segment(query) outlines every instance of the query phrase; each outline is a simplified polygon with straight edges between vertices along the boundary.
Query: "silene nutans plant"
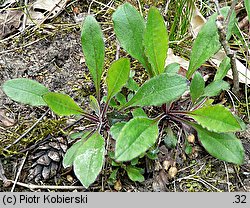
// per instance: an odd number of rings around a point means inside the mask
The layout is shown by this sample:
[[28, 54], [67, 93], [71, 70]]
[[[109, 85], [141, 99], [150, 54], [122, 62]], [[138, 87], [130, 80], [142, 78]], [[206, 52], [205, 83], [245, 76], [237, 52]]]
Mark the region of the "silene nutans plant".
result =
[[[239, 118], [231, 113], [229, 109], [220, 104], [213, 104], [212, 96], [216, 96], [223, 90], [229, 90], [229, 84], [222, 80], [225, 75], [218, 70], [214, 80], [206, 86], [201, 74], [196, 71], [199, 67], [221, 48], [215, 22], [216, 14], [212, 15], [208, 21], [203, 27], [194, 42], [191, 54], [189, 66], [186, 77], [178, 74], [180, 66], [176, 63], [165, 66], [169, 42], [168, 35], [164, 20], [157, 8], [153, 7], [149, 9], [146, 23], [139, 12], [130, 3], [125, 3], [117, 8], [112, 17], [115, 34], [121, 46], [125, 51], [142, 64], [149, 78], [140, 86], [133, 80], [133, 74], [130, 70], [130, 58], [121, 58], [113, 62], [110, 66], [105, 77], [105, 81], [107, 89], [107, 94], [103, 95], [101, 91], [101, 78], [104, 72], [104, 66], [105, 48], [102, 31], [98, 23], [93, 16], [89, 15], [83, 21], [81, 32], [81, 41], [85, 60], [96, 90], [95, 97], [90, 95], [90, 105], [93, 109], [93, 113], [86, 112], [67, 95], [55, 92], [50, 92], [48, 88], [33, 80], [22, 78], [12, 79], [5, 82], [2, 87], [5, 94], [15, 101], [34, 106], [47, 106], [56, 114], [60, 116], [79, 115], [94, 124], [93, 130], [82, 132], [78, 139], [67, 151], [63, 160], [64, 168], [73, 166], [74, 172], [84, 187], [88, 188], [96, 179], [102, 169], [106, 156], [112, 161], [112, 165], [124, 168], [131, 180], [140, 182], [144, 180], [143, 169], [136, 167], [138, 159], [148, 154], [149, 150], [155, 150], [160, 142], [164, 141], [168, 148], [176, 146], [178, 140], [170, 136], [174, 134], [173, 127], [178, 126], [187, 136], [194, 132], [199, 142], [209, 154], [221, 160], [241, 165], [244, 161], [244, 151], [241, 141], [235, 136], [235, 132], [244, 130], [245, 125]], [[185, 109], [178, 102], [184, 94], [188, 93], [189, 104]], [[230, 18], [228, 34], [229, 39], [235, 20], [235, 13]], [[153, 107], [157, 109], [158, 114], [153, 116], [146, 110]], [[106, 147], [111, 140], [114, 144], [112, 151]], [[221, 10], [225, 17], [230, 8], [226, 7]], [[127, 94], [121, 89], [127, 89]], [[164, 139], [162, 135], [168, 135]], [[117, 168], [112, 174], [116, 174]]]

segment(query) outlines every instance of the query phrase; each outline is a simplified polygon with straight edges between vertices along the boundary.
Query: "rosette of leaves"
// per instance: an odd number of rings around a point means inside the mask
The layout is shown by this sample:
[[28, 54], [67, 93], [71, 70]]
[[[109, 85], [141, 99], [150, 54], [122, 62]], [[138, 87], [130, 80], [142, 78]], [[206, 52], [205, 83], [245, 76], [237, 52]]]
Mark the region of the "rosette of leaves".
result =
[[[188, 80], [175, 72], [179, 69], [178, 64], [164, 68], [168, 45], [168, 36], [163, 17], [156, 7], [150, 7], [146, 23], [137, 10], [130, 3], [125, 3], [118, 8], [113, 15], [114, 28], [118, 39], [125, 50], [142, 63], [151, 78], [139, 87], [130, 76], [130, 60], [126, 58], [121, 58], [113, 62], [108, 69], [106, 78], [107, 94], [102, 96], [100, 89], [104, 62], [104, 44], [102, 31], [94, 17], [90, 15], [86, 17], [82, 25], [81, 36], [82, 47], [87, 65], [93, 80], [96, 91], [96, 97], [90, 96], [90, 105], [95, 113], [89, 113], [84, 110], [67, 95], [49, 91], [46, 87], [32, 80], [26, 79], [16, 79], [5, 82], [3, 86], [4, 92], [12, 99], [29, 105], [46, 105], [59, 116], [80, 115], [94, 124], [93, 129], [82, 136], [68, 149], [63, 161], [64, 167], [73, 166], [76, 175], [84, 187], [88, 188], [96, 179], [102, 169], [105, 158], [107, 136], [102, 132], [107, 132], [115, 141], [115, 147], [114, 160], [119, 163], [131, 161], [145, 154], [159, 139], [159, 125], [167, 126], [171, 120], [181, 127], [182, 122], [189, 125], [197, 131], [199, 139], [206, 150], [215, 157], [222, 160], [242, 165], [244, 157], [244, 151], [240, 140], [235, 137], [234, 132], [242, 130], [243, 126], [240, 120], [233, 115], [230, 110], [221, 105], [215, 105], [205, 102], [209, 96], [215, 96], [222, 90], [228, 89], [229, 85], [221, 80], [213, 82], [205, 87], [202, 77], [197, 73], [191, 83], [190, 89], [193, 106], [185, 111], [181, 110], [173, 110], [172, 106], [188, 89]], [[126, 170], [131, 180], [143, 181], [142, 171], [135, 166], [126, 165]], [[148, 106], [160, 106], [162, 110], [156, 118], [146, 114], [143, 109]], [[133, 117], [125, 120], [113, 119], [112, 123], [107, 116], [116, 111], [120, 115], [132, 112]], [[134, 92], [126, 96], [120, 92], [124, 86]]]

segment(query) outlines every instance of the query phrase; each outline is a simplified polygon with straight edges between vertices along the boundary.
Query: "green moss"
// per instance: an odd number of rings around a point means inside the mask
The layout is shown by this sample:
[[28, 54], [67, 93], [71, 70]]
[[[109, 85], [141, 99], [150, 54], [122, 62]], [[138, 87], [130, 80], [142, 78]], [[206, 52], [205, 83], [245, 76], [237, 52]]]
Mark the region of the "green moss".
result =
[[[15, 129], [14, 128], [13, 132], [9, 131], [5, 134], [6, 139], [3, 140], [2, 143], [3, 144], [0, 149], [0, 155], [4, 155], [5, 157], [20, 154], [22, 154], [19, 152], [29, 147], [37, 142], [42, 140], [46, 138], [49, 135], [55, 136], [55, 137], [62, 132], [62, 129], [66, 122], [66, 118], [61, 118], [57, 120], [47, 119], [43, 120], [36, 125], [30, 132], [19, 141], [15, 144], [14, 144], [16, 140], [28, 130], [33, 124], [34, 123], [28, 123], [25, 121], [20, 121], [21, 124]], [[13, 144], [8, 150], [4, 150], [4, 148], [11, 144]]]

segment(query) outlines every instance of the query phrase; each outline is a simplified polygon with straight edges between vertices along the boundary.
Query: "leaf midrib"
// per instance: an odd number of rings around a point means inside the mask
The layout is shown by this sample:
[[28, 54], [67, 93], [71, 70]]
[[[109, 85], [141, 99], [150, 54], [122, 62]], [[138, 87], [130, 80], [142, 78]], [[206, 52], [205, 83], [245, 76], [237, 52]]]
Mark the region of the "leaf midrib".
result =
[[[186, 85], [186, 83], [183, 83], [183, 84], [176, 86], [178, 85], [173, 86], [169, 88], [165, 88], [161, 90], [157, 90], [156, 94], [160, 94], [164, 91], [169, 91], [170, 89], [170, 91], [175, 88], [179, 88], [180, 86], [180, 88], [184, 85]], [[126, 106], [132, 105], [138, 101], [138, 100], [142, 100], [140, 99], [135, 100], [132, 104], [129, 102], [128, 102]], [[150, 94], [147, 94], [149, 95], [142, 98], [147, 98], [153, 95], [152, 94], [151, 92]], [[131, 101], [133, 99], [132, 97]]]
[[53, 100], [52, 102], [60, 106], [67, 108], [67, 109], [74, 110], [78, 112], [83, 113], [83, 111], [79, 106], [74, 103], [73, 105], [77, 105], [73, 107], [75, 108], [70, 107], [70, 105], [66, 105], [61, 102], [57, 101], [58, 100]]
[[[119, 156], [115, 157], [118, 158], [122, 156], [120, 155], [124, 155], [137, 140], [133, 140], [135, 141], [131, 143], [126, 150], [122, 152]], [[155, 121], [153, 122], [148, 126], [144, 128], [147, 130], [149, 129], [154, 125], [156, 125], [154, 124], [158, 121]], [[145, 130], [143, 130], [139, 135], [139, 136], [136, 137], [139, 138], [143, 133], [144, 135]]]
[[[192, 116], [195, 116], [209, 119], [213, 121], [214, 119], [217, 123], [218, 122], [221, 124], [229, 126], [235, 127], [237, 126], [232, 125], [229, 123], [223, 123], [223, 121], [220, 121], [222, 120], [215, 118], [217, 119], [213, 118], [212, 118], [206, 115], [203, 115], [199, 114], [199, 115], [192, 113], [188, 113]], [[205, 125], [200, 124], [203, 126]]]
[[[223, 145], [224, 144], [223, 141], [220, 142], [221, 139], [217, 139], [212, 136], [208, 134], [209, 136], [209, 137], [213, 139], [214, 142], [216, 142], [222, 146], [227, 150], [229, 151], [227, 152], [230, 152], [234, 157], [234, 159], [235, 157], [238, 162], [238, 158], [236, 154], [233, 154], [235, 153], [231, 151], [227, 146]], [[206, 132], [204, 133], [204, 131], [199, 129], [198, 131], [198, 135], [200, 130], [203, 134], [207, 134]], [[202, 143], [202, 138], [201, 141]]]
[[44, 93], [41, 95], [37, 93], [34, 93], [34, 91], [31, 91], [21, 88], [9, 86], [6, 87], [18, 90], [23, 91], [27, 93], [36, 95], [40, 97], [48, 92], [49, 91], [45, 91], [45, 89], [47, 89], [46, 87], [44, 90]]
[[[120, 81], [120, 75], [121, 75], [123, 70], [119, 70], [119, 75], [118, 77], [117, 75], [118, 79], [116, 79], [115, 84], [111, 87], [113, 87], [112, 91], [110, 93], [109, 98], [110, 98], [114, 95], [112, 95], [115, 90], [115, 85], [116, 87], [119, 79]], [[123, 63], [121, 68], [124, 69], [124, 65], [126, 65], [125, 61], [126, 62], [125, 60], [124, 63]]]

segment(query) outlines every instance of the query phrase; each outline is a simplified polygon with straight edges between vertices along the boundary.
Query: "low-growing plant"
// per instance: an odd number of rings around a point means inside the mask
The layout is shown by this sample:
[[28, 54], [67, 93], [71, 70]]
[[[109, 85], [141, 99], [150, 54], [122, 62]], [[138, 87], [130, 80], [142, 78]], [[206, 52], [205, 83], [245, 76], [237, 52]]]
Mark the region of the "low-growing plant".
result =
[[[81, 37], [82, 47], [88, 69], [92, 77], [96, 92], [96, 97], [90, 95], [90, 104], [94, 113], [87, 112], [78, 105], [67, 95], [61, 93], [51, 92], [44, 86], [33, 80], [21, 78], [9, 80], [4, 83], [3, 90], [10, 98], [18, 102], [35, 106], [47, 106], [59, 116], [80, 115], [97, 125], [91, 130], [78, 134], [78, 140], [68, 150], [63, 161], [64, 167], [73, 166], [76, 175], [84, 187], [88, 188], [96, 179], [102, 169], [106, 154], [113, 161], [112, 165], [124, 168], [132, 181], [143, 181], [143, 170], [137, 167], [138, 158], [143, 156], [157, 141], [163, 139], [159, 133], [159, 129], [163, 129], [168, 137], [163, 140], [170, 147], [175, 147], [177, 141], [168, 139], [173, 137], [172, 124], [179, 125], [188, 135], [191, 128], [184, 128], [188, 125], [197, 132], [198, 139], [207, 152], [218, 159], [237, 164], [242, 164], [244, 159], [244, 150], [240, 140], [235, 136], [234, 132], [244, 129], [244, 123], [221, 104], [213, 104], [209, 97], [218, 95], [221, 91], [229, 89], [229, 84], [222, 80], [223, 75], [206, 86], [203, 78], [200, 73], [195, 72], [189, 88], [189, 81], [184, 77], [178, 74], [179, 67], [178, 63], [165, 66], [168, 47], [168, 35], [163, 18], [157, 8], [153, 7], [149, 9], [146, 23], [138, 11], [128, 3], [124, 3], [112, 15], [115, 33], [122, 47], [145, 67], [150, 79], [139, 87], [133, 79], [130, 70], [130, 60], [126, 58], [121, 58], [113, 62], [107, 71], [106, 81], [107, 95], [101, 95], [101, 79], [103, 72], [105, 49], [101, 28], [93, 16], [87, 16], [82, 24]], [[220, 44], [217, 40], [216, 26], [214, 20], [216, 15], [213, 15], [201, 31], [194, 43], [187, 77], [190, 79], [195, 70], [220, 48]], [[184, 110], [178, 101], [184, 93], [190, 90], [190, 106]], [[107, 152], [106, 145], [109, 139], [115, 140], [115, 147], [114, 152]], [[144, 111], [149, 106], [157, 108], [158, 115], [154, 117]], [[121, 88], [127, 88], [131, 93], [122, 95]], [[111, 180], [116, 176], [117, 168], [112, 174]], [[229, 11], [227, 7], [222, 10], [224, 15]], [[235, 18], [231, 18], [230, 25], [234, 24]]]

